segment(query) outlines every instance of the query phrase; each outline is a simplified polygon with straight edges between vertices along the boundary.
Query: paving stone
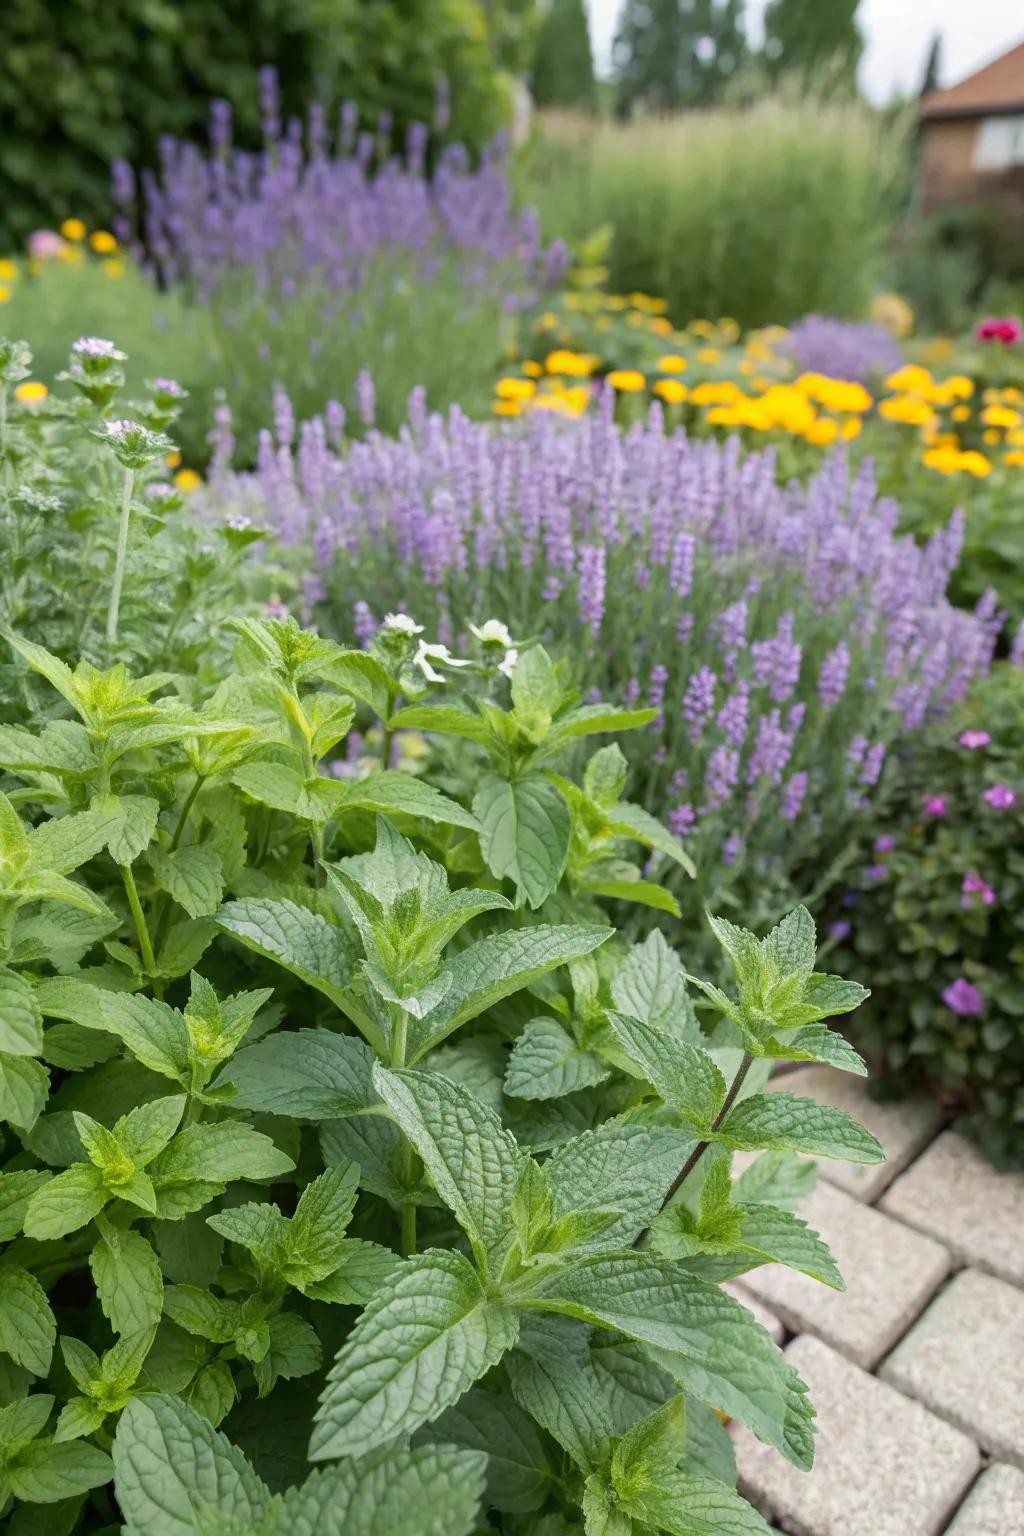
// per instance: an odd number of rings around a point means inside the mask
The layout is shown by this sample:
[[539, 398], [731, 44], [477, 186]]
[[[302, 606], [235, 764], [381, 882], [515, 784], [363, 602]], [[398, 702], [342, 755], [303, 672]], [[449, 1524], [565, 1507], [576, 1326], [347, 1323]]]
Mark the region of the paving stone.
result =
[[741, 1284], [737, 1282], [724, 1282], [722, 1289], [739, 1301], [753, 1314], [755, 1318], [766, 1330], [776, 1343], [781, 1344], [785, 1336], [785, 1328], [779, 1318], [762, 1304], [760, 1300]]
[[992, 1276], [966, 1269], [947, 1286], [881, 1368], [882, 1378], [912, 1396], [971, 1435], [988, 1453], [1024, 1468], [1024, 1292]]
[[893, 1185], [881, 1202], [882, 1210], [940, 1239], [961, 1262], [1024, 1286], [1024, 1173], [997, 1172], [971, 1143], [951, 1130], [939, 1136], [907, 1171]]
[[945, 1536], [1011, 1536], [1024, 1531], [1024, 1472], [1007, 1464], [999, 1463], [986, 1470], [972, 1489]]
[[981, 1460], [976, 1445], [959, 1431], [806, 1334], [791, 1342], [785, 1354], [808, 1384], [818, 1413], [819, 1429], [814, 1469], [805, 1474], [745, 1432], [736, 1437], [741, 1490], [792, 1536], [939, 1536], [974, 1478]]
[[822, 1175], [831, 1183], [869, 1203], [874, 1202], [938, 1131], [943, 1121], [942, 1111], [934, 1101], [924, 1096], [912, 1096], [898, 1102], [881, 1103], [869, 1098], [864, 1079], [827, 1067], [811, 1066], [770, 1080], [769, 1091], [784, 1091], [844, 1110], [855, 1117], [879, 1139], [886, 1153], [886, 1163], [877, 1165], [861, 1166], [824, 1158], [818, 1160]]
[[811, 1197], [801, 1203], [798, 1213], [828, 1244], [848, 1287], [840, 1293], [803, 1274], [775, 1263], [749, 1272], [738, 1283], [753, 1294], [792, 1331], [812, 1333], [867, 1370], [871, 1370], [909, 1328], [945, 1279], [951, 1262], [945, 1247], [823, 1181]]

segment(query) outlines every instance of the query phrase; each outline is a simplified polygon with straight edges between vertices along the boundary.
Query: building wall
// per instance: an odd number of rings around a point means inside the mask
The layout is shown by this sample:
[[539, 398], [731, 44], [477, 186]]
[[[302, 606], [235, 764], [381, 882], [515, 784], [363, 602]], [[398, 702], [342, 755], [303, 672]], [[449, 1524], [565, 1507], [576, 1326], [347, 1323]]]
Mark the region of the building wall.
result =
[[970, 199], [980, 191], [979, 181], [972, 164], [975, 145], [980, 123], [980, 118], [959, 118], [946, 120], [926, 121], [922, 126], [922, 149], [919, 172], [922, 203], [926, 210], [941, 204]]

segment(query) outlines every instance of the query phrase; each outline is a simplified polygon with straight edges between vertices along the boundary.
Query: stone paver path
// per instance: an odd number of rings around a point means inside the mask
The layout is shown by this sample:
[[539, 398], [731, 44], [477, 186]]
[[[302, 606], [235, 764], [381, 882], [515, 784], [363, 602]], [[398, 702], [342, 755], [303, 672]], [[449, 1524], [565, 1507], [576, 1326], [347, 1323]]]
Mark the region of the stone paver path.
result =
[[1024, 1536], [1024, 1174], [999, 1174], [960, 1136], [943, 1128], [939, 1110], [926, 1100], [876, 1105], [856, 1078], [813, 1067], [786, 1072], [768, 1086], [842, 1107], [875, 1131], [891, 1159], [883, 1171], [820, 1160], [820, 1186], [799, 1212], [827, 1240], [848, 1283], [841, 1294], [777, 1265], [752, 1271], [729, 1286], [785, 1343], [786, 1353], [810, 1387], [819, 1422], [815, 1469], [805, 1475], [734, 1425], [741, 1488], [785, 1536]]

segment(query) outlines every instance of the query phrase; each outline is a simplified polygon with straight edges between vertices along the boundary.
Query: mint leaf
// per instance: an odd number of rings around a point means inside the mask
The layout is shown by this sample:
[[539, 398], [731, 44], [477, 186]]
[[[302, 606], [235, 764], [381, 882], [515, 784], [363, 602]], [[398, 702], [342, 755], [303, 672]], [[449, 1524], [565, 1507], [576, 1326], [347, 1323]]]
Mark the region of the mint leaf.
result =
[[727, 1089], [726, 1082], [708, 1052], [701, 1047], [677, 1038], [656, 1026], [608, 1009], [606, 1014], [612, 1030], [638, 1075], [650, 1082], [663, 1100], [681, 1113], [701, 1133], [709, 1132], [725, 1100]]
[[183, 1017], [179, 1011], [160, 1001], [138, 994], [107, 992], [96, 993], [96, 1016], [81, 1016], [78, 1021], [117, 1035], [141, 1064], [180, 1083], [188, 1082], [190, 1073], [189, 1037]]
[[739, 1494], [710, 1478], [694, 1476], [683, 1471], [662, 1469], [651, 1483], [630, 1497], [626, 1506], [634, 1518], [671, 1536], [770, 1536], [770, 1529], [764, 1519]]
[[136, 795], [105, 795], [93, 797], [92, 812], [110, 818], [110, 828], [105, 840], [112, 858], [118, 865], [131, 865], [149, 845], [155, 833], [160, 809], [159, 802], [150, 796]]
[[510, 781], [495, 773], [484, 774], [472, 805], [478, 822], [481, 851], [488, 867], [497, 878], [510, 878], [516, 883], [519, 901], [537, 909], [557, 888], [566, 867], [572, 818], [564, 798], [552, 782], [540, 774]]
[[26, 1236], [39, 1240], [59, 1238], [87, 1224], [106, 1204], [110, 1198], [99, 1169], [90, 1164], [78, 1163], [53, 1177], [30, 1198], [25, 1216], [24, 1229]]
[[739, 1149], [792, 1150], [863, 1164], [873, 1164], [885, 1161], [884, 1151], [877, 1139], [846, 1112], [786, 1093], [755, 1094], [737, 1103], [719, 1129], [718, 1136], [727, 1145]]
[[49, 1090], [49, 1075], [45, 1067], [33, 1058], [0, 1052], [0, 1121], [7, 1120], [23, 1131], [30, 1131], [44, 1108]]
[[696, 878], [696, 869], [679, 839], [659, 820], [639, 805], [621, 801], [607, 810], [609, 829], [612, 833], [630, 837], [648, 848], [665, 855], [685, 870], [691, 878]]
[[454, 1406], [445, 1411], [430, 1429], [419, 1433], [433, 1441], [484, 1453], [487, 1458], [487, 1504], [507, 1514], [526, 1514], [541, 1508], [556, 1476], [556, 1471], [540, 1433], [531, 1418], [506, 1394], [471, 1387]]
[[616, 1008], [627, 1015], [666, 1030], [673, 1035], [699, 1046], [702, 1036], [692, 1002], [688, 995], [682, 967], [678, 955], [669, 946], [659, 930], [654, 930], [641, 944], [633, 946], [612, 977], [611, 992]]
[[685, 1132], [623, 1120], [611, 1120], [566, 1142], [543, 1164], [550, 1183], [555, 1218], [574, 1212], [615, 1209], [623, 1213], [618, 1221], [586, 1240], [581, 1246], [594, 1253], [628, 1247], [651, 1220], [694, 1142]]
[[0, 1052], [18, 1056], [36, 1056], [41, 1054], [43, 1045], [42, 1016], [33, 987], [24, 977], [5, 967], [0, 967]]
[[0, 1242], [6, 1242], [20, 1235], [26, 1209], [33, 1194], [47, 1182], [51, 1176], [46, 1170], [32, 1170], [0, 1172]]
[[321, 916], [290, 901], [254, 898], [227, 903], [217, 914], [218, 925], [250, 949], [277, 962], [301, 980], [327, 996], [340, 1008], [344, 1008], [344, 993], [350, 982], [356, 953], [344, 931]]
[[320, 1400], [309, 1453], [314, 1462], [340, 1456], [358, 1456], [412, 1432], [450, 1406], [514, 1344], [519, 1329], [517, 1316], [487, 1296], [471, 1264], [458, 1253], [432, 1250], [405, 1261], [366, 1308], [335, 1360]]
[[813, 1192], [817, 1184], [818, 1172], [817, 1164], [790, 1151], [775, 1151], [764, 1153], [747, 1166], [734, 1182], [734, 1194], [737, 1200], [747, 1203], [766, 1203], [791, 1212]]
[[385, 1448], [355, 1462], [349, 1461], [328, 1469], [314, 1471], [300, 1487], [288, 1489], [281, 1504], [282, 1530], [297, 1533], [316, 1532], [318, 1536], [470, 1536], [477, 1527], [477, 1516], [484, 1484], [485, 1459], [478, 1451], [430, 1446], [413, 1449]]
[[187, 845], [169, 853], [157, 848], [150, 851], [149, 861], [161, 886], [191, 918], [209, 917], [216, 913], [222, 900], [224, 887], [222, 866], [219, 854], [210, 843]]
[[545, 1099], [557, 1097], [603, 1082], [610, 1076], [610, 1068], [595, 1054], [579, 1046], [563, 1025], [553, 1018], [541, 1016], [527, 1021], [509, 1059], [505, 1075], [505, 1090], [510, 1096], [528, 1099]]
[[38, 1377], [48, 1375], [56, 1332], [56, 1324], [45, 1291], [36, 1277], [27, 1270], [13, 1263], [3, 1262], [0, 1266], [0, 1350]]
[[29, 1503], [52, 1504], [84, 1493], [107, 1482], [111, 1474], [111, 1460], [105, 1453], [91, 1445], [76, 1441], [59, 1445], [50, 1440], [34, 1440], [16, 1453], [6, 1466], [6, 1476], [13, 1494]]
[[247, 1531], [260, 1528], [270, 1510], [270, 1493], [241, 1453], [204, 1418], [172, 1396], [148, 1395], [132, 1399], [120, 1418], [112, 1451], [116, 1492], [128, 1536], [145, 1536], [158, 1530], [162, 1536], [195, 1536], [196, 1531]]
[[443, 824], [477, 830], [477, 818], [431, 786], [407, 773], [393, 770], [377, 770], [363, 779], [332, 786], [337, 794], [335, 814], [348, 809], [362, 809], [387, 813], [400, 813]]
[[138, 1232], [120, 1229], [107, 1222], [102, 1235], [90, 1253], [89, 1262], [101, 1308], [116, 1334], [123, 1335], [148, 1333], [155, 1329], [161, 1317], [163, 1300], [163, 1282], [159, 1260], [150, 1243]]
[[218, 1076], [216, 1087], [231, 1083], [237, 1091], [233, 1104], [239, 1107], [314, 1121], [333, 1119], [362, 1112], [377, 1100], [370, 1078], [374, 1055], [362, 1039], [321, 1029], [274, 1033], [264, 1040], [239, 1052]]

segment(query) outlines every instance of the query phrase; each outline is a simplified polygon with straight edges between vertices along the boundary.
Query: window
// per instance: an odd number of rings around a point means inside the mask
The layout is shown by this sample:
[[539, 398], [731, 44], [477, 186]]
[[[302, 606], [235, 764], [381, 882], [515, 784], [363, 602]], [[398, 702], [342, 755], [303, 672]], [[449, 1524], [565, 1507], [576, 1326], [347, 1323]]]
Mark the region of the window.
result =
[[973, 158], [974, 169], [980, 171], [1001, 171], [1017, 166], [1024, 166], [1024, 114], [1010, 116], [990, 117], [982, 120], [976, 135]]

